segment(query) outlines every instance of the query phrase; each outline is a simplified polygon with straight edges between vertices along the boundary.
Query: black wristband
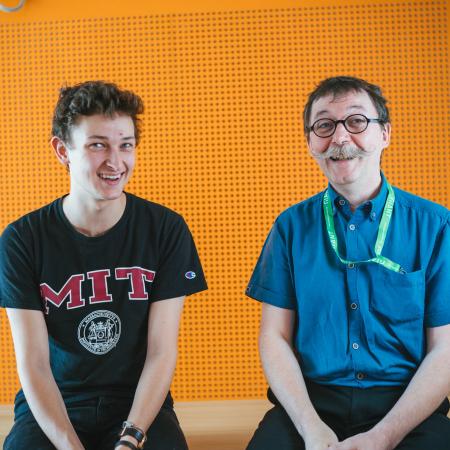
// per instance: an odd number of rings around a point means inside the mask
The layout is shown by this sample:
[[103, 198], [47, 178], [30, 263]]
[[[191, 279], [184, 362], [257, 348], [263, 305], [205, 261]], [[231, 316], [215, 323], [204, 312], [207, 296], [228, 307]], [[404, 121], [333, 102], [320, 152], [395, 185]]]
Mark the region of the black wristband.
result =
[[122, 425], [122, 429], [119, 435], [119, 439], [125, 436], [130, 436], [134, 438], [137, 442], [136, 449], [142, 449], [147, 439], [146, 433], [141, 429], [132, 423], [128, 421], [124, 421]]
[[114, 449], [115, 448], [121, 445], [122, 445], [129, 448], [133, 450], [138, 450], [138, 448], [132, 443], [128, 441], [124, 440], [119, 440], [115, 445]]
[[146, 435], [139, 429], [134, 426], [130, 425], [125, 427], [124, 427], [121, 432], [120, 437], [125, 436], [130, 436], [135, 438], [138, 442], [139, 443], [144, 443], [146, 438]]

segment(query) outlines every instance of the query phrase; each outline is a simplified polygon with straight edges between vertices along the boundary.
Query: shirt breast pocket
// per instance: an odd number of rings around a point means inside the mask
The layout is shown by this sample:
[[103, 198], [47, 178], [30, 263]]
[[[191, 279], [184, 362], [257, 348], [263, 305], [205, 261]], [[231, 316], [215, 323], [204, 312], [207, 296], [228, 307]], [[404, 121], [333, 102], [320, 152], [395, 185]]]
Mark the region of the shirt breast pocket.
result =
[[423, 319], [425, 303], [425, 271], [421, 270], [404, 274], [395, 272], [387, 269], [382, 266], [378, 266], [375, 275], [374, 286], [370, 300], [370, 307], [371, 311], [387, 319], [388, 322], [398, 323], [414, 321], [419, 319]]

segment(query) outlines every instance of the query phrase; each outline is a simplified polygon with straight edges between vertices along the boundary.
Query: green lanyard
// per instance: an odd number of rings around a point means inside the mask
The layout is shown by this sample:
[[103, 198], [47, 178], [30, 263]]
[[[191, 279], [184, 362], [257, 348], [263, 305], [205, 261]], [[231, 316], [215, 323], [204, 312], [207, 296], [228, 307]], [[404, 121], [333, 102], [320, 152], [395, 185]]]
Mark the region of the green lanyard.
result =
[[329, 240], [332, 247], [340, 261], [345, 264], [356, 264], [373, 262], [381, 265], [389, 270], [400, 273], [406, 273], [399, 264], [396, 263], [381, 255], [382, 250], [384, 245], [392, 214], [395, 201], [395, 195], [393, 190], [389, 183], [387, 183], [388, 195], [381, 218], [374, 250], [376, 257], [367, 260], [359, 261], [349, 261], [341, 258], [338, 249], [338, 241], [334, 225], [333, 214], [328, 189], [325, 192], [323, 199], [323, 208]]

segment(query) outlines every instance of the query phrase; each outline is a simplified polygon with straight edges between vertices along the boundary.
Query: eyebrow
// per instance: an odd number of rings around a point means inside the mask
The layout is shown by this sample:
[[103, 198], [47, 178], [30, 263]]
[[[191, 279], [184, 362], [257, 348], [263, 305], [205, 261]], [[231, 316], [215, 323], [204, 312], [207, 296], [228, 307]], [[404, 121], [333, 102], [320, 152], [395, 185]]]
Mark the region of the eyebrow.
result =
[[[110, 139], [106, 136], [98, 135], [92, 135], [87, 137], [89, 138], [87, 139], [101, 139], [108, 140]], [[128, 136], [121, 138], [121, 140], [134, 140], [136, 139], [135, 136]]]
[[[365, 108], [363, 106], [359, 105], [352, 105], [346, 109], [349, 110], [355, 109], [359, 110], [363, 110], [364, 112]], [[314, 117], [317, 117], [323, 114], [329, 114], [329, 110], [325, 109], [317, 112]]]

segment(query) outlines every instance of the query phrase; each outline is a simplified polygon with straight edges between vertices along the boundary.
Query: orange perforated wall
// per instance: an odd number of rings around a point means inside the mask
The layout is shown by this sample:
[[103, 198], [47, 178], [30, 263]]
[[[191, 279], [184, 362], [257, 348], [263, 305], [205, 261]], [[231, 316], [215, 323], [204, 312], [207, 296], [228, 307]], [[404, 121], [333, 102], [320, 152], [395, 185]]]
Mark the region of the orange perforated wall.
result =
[[[1, 228], [17, 217], [48, 202], [66, 192], [69, 184], [64, 169], [58, 165], [48, 146], [51, 115], [59, 86], [89, 79], [111, 80], [142, 95], [146, 105], [138, 168], [127, 190], [170, 207], [184, 215], [195, 237], [209, 283], [209, 291], [188, 299], [182, 323], [179, 361], [172, 389], [177, 400], [248, 398], [263, 397], [266, 385], [259, 364], [256, 345], [260, 306], [242, 295], [270, 225], [281, 210], [323, 189], [326, 182], [307, 152], [302, 133], [301, 112], [308, 93], [322, 78], [343, 73], [365, 78], [382, 86], [390, 102], [393, 124], [393, 143], [384, 156], [383, 167], [391, 183], [450, 207], [449, 142], [448, 1], [294, 1], [226, 2], [222, 5], [192, 1], [188, 8], [172, 0], [150, 7], [143, 1], [114, 2], [80, 0], [75, 6], [51, 0], [29, 1], [22, 12], [0, 16], [0, 150]], [[0, 314], [0, 403], [11, 403], [18, 386], [8, 323], [3, 310]]]

